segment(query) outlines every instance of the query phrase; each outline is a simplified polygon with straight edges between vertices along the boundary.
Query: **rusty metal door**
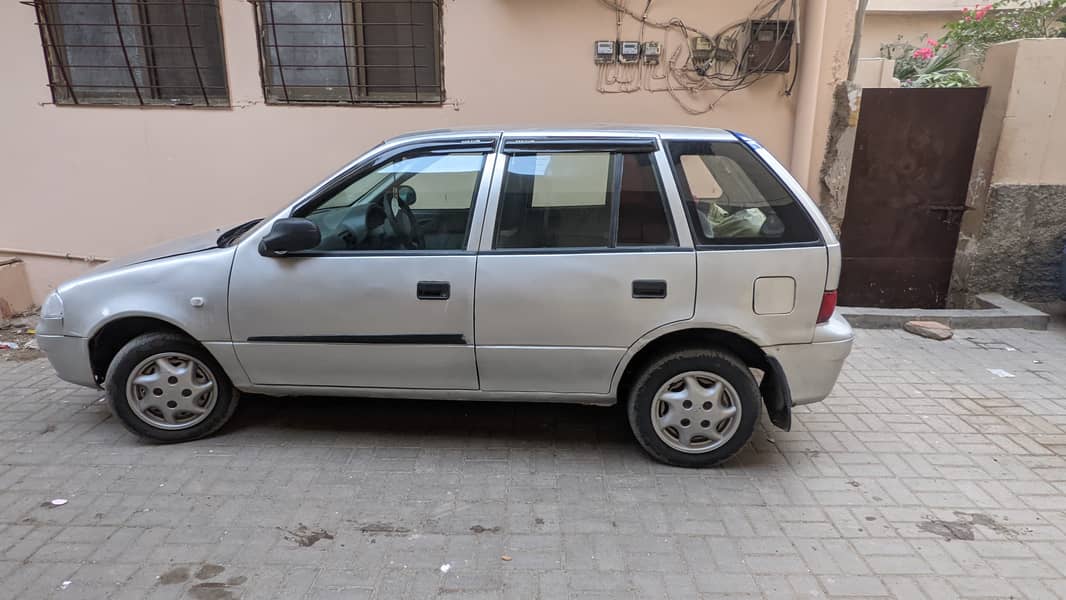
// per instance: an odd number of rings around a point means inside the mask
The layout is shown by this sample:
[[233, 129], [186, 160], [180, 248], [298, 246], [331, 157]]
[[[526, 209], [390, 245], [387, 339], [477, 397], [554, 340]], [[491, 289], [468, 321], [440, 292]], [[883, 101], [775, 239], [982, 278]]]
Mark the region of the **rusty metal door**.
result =
[[839, 290], [841, 304], [853, 306], [942, 308], [946, 299], [987, 88], [921, 89], [863, 89], [851, 172], [841, 236], [843, 266]]

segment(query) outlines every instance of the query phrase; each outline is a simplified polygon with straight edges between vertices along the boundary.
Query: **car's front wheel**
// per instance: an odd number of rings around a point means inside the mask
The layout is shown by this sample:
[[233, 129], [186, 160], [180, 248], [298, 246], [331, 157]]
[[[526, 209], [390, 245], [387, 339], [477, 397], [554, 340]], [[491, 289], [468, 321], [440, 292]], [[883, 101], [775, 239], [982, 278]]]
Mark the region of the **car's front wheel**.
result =
[[761, 406], [759, 389], [749, 369], [739, 358], [728, 352], [715, 349], [689, 349], [662, 355], [647, 365], [632, 386], [628, 400], [628, 414], [630, 425], [637, 440], [652, 457], [666, 464], [685, 467], [701, 467], [715, 465], [733, 456], [749, 441], [759, 417]]
[[160, 442], [179, 442], [197, 439], [215, 432], [231, 417], [237, 406], [238, 395], [225, 373], [211, 355], [198, 344], [184, 336], [172, 333], [148, 333], [135, 338], [122, 347], [111, 363], [105, 379], [105, 388], [112, 413], [134, 434]]

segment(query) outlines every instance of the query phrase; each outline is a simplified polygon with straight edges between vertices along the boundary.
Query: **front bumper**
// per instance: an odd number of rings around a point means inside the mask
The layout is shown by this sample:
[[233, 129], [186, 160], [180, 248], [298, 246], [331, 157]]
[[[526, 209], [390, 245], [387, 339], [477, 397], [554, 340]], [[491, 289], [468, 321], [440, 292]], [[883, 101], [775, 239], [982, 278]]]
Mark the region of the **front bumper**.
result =
[[850, 353], [853, 343], [853, 334], [850, 326], [842, 316], [834, 314], [830, 321], [817, 327], [813, 342], [809, 344], [794, 344], [764, 347], [764, 352], [778, 360], [786, 376], [790, 391], [793, 405], [798, 405], [821, 401], [829, 395], [836, 382], [845, 360]]
[[92, 372], [88, 343], [88, 339], [80, 337], [42, 334], [38, 333], [37, 339], [40, 349], [45, 352], [49, 361], [60, 378], [66, 381], [80, 385], [97, 388], [99, 387]]

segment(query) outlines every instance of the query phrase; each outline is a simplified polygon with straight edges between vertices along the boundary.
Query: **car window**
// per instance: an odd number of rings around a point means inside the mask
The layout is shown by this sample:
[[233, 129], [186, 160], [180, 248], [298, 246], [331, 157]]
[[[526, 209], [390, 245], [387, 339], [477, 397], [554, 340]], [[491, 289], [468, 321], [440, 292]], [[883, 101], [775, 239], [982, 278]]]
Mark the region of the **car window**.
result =
[[538, 248], [607, 247], [610, 240], [610, 192], [609, 188], [611, 153], [574, 154], [570, 153], [542, 153], [509, 157], [500, 196], [500, 216], [496, 239], [496, 248]]
[[[495, 247], [502, 249], [568, 248], [602, 248], [625, 245], [677, 245], [669, 225], [664, 198], [650, 154], [544, 152], [527, 155], [515, 155], [508, 158], [500, 195]], [[612, 231], [612, 211], [618, 214], [617, 229]]]
[[650, 154], [623, 154], [619, 198], [617, 242], [619, 246], [636, 245], [676, 245], [673, 230], [669, 223], [665, 198]]
[[811, 242], [819, 239], [811, 220], [785, 187], [754, 154], [740, 143], [679, 141], [667, 143], [685, 209], [698, 244], [755, 244]]
[[317, 224], [322, 236], [322, 243], [312, 251], [407, 250], [460, 250], [465, 248], [469, 233], [470, 215], [485, 158], [484, 154], [456, 154], [425, 155], [401, 158], [378, 167], [356, 178], [305, 215]]
[[528, 174], [532, 176], [532, 193], [531, 206], [535, 208], [556, 207], [579, 207], [606, 208], [608, 201], [608, 184], [610, 164], [610, 153], [591, 153], [589, 154], [543, 154], [530, 157], [515, 157], [513, 164], [516, 173]]

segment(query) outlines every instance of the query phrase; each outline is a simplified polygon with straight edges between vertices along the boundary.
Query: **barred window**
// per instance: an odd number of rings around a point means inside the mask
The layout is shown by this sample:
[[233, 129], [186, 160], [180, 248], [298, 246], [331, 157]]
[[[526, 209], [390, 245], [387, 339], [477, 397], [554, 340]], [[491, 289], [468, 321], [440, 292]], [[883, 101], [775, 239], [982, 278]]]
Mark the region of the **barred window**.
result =
[[265, 97], [269, 103], [438, 103], [442, 101], [441, 60], [440, 0], [255, 0], [258, 5], [261, 56]]
[[201, 106], [225, 106], [229, 104], [217, 0], [34, 0], [53, 98], [56, 104], [190, 105]]

